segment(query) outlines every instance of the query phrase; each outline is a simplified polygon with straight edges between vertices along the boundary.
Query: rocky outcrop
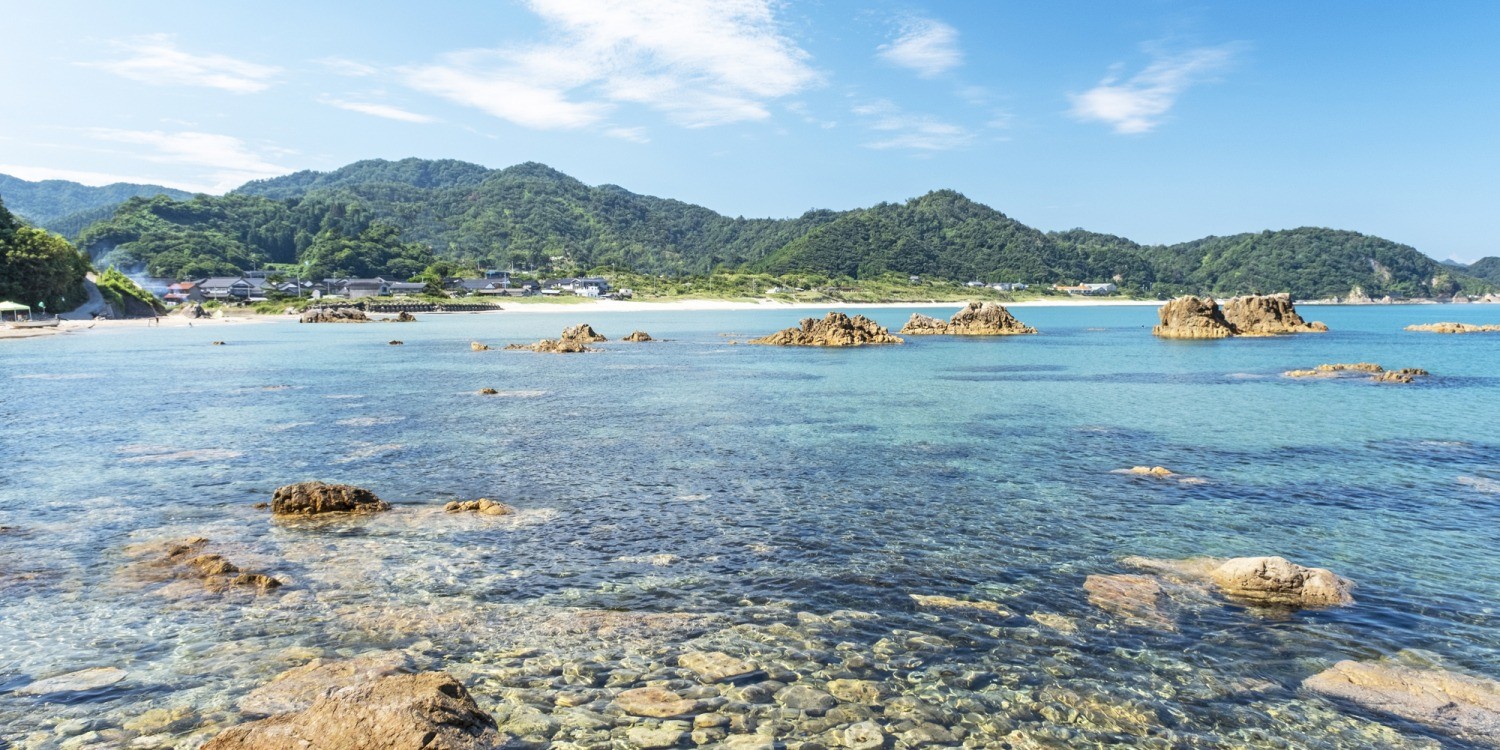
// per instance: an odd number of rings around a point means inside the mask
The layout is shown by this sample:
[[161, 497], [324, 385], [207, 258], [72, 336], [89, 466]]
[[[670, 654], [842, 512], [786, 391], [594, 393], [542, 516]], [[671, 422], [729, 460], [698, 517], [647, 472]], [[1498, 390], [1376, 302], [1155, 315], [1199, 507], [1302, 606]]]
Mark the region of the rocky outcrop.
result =
[[283, 714], [226, 729], [204, 746], [204, 750], [280, 750], [303, 747], [325, 750], [488, 750], [500, 746], [503, 740], [492, 717], [482, 711], [461, 683], [447, 673], [435, 673], [391, 675], [365, 684], [345, 687], [320, 696], [305, 710]]
[[1287, 294], [1242, 296], [1229, 299], [1222, 309], [1212, 297], [1184, 296], [1170, 301], [1159, 309], [1160, 322], [1153, 330], [1153, 334], [1163, 338], [1186, 339], [1215, 339], [1236, 336], [1267, 336], [1328, 331], [1326, 325], [1318, 322], [1308, 323], [1300, 317]]
[[511, 514], [515, 512], [510, 506], [484, 498], [470, 501], [451, 501], [445, 505], [444, 510], [450, 513], [470, 512], [485, 515], [497, 516]]
[[321, 308], [310, 310], [304, 313], [299, 320], [300, 323], [362, 323], [371, 321], [362, 309], [347, 308]]
[[598, 350], [587, 346], [583, 340], [563, 338], [561, 339], [543, 339], [533, 344], [528, 345], [516, 344], [506, 345], [505, 350], [518, 350], [542, 353], [580, 353], [596, 351]]
[[392, 322], [416, 322], [417, 318], [409, 312], [405, 311], [402, 311], [392, 318], [385, 319]]
[[1408, 384], [1415, 382], [1416, 378], [1429, 376], [1430, 372], [1420, 368], [1405, 368], [1398, 370], [1381, 372], [1371, 378], [1374, 382]]
[[1179, 560], [1162, 560], [1140, 557], [1125, 558], [1124, 564], [1164, 576], [1170, 583], [1211, 585], [1226, 597], [1246, 604], [1290, 608], [1313, 608], [1349, 605], [1354, 602], [1351, 592], [1354, 583], [1325, 569], [1306, 567], [1277, 556], [1226, 559], [1202, 557]]
[[1494, 324], [1473, 324], [1454, 322], [1438, 322], [1440, 323], [1411, 325], [1406, 327], [1406, 331], [1448, 334], [1488, 333], [1500, 332], [1500, 325]]
[[830, 312], [821, 320], [810, 318], [803, 319], [799, 327], [789, 328], [767, 336], [751, 340], [751, 344], [789, 346], [846, 347], [876, 344], [899, 344], [905, 341], [899, 337], [890, 334], [888, 330], [862, 315], [857, 315], [852, 318], [841, 312]]
[[394, 346], [399, 346], [404, 345], [404, 341], [398, 340], [390, 340], [387, 345]]
[[1336, 363], [1319, 365], [1311, 369], [1291, 370], [1283, 373], [1284, 377], [1295, 378], [1340, 378], [1369, 375], [1369, 379], [1375, 382], [1411, 384], [1418, 378], [1429, 376], [1429, 372], [1420, 368], [1406, 368], [1390, 371], [1375, 363], [1362, 362], [1360, 363]]
[[330, 484], [314, 481], [283, 486], [274, 492], [271, 507], [273, 516], [310, 516], [337, 513], [365, 514], [389, 510], [390, 506], [368, 490], [350, 485]]
[[[220, 554], [207, 551], [211, 540], [198, 537], [146, 545], [132, 552], [146, 557], [128, 568], [131, 577], [150, 583], [172, 584], [182, 582], [197, 582], [206, 592], [218, 594], [234, 591], [264, 593], [282, 587], [281, 581], [266, 574], [243, 570]], [[163, 587], [164, 592], [183, 593], [179, 586]]]
[[1250, 295], [1231, 298], [1223, 305], [1223, 318], [1236, 336], [1267, 336], [1328, 331], [1327, 326], [1319, 322], [1307, 323], [1296, 311], [1288, 293], [1270, 295]]
[[564, 340], [569, 340], [578, 341], [586, 343], [594, 343], [607, 341], [606, 337], [596, 332], [590, 325], [585, 323], [576, 325], [565, 329], [560, 337]]
[[1329, 697], [1351, 702], [1369, 710], [1394, 716], [1423, 725], [1485, 747], [1500, 747], [1500, 682], [1429, 666], [1408, 666], [1395, 661], [1363, 662], [1344, 660], [1322, 672], [1305, 679], [1302, 684], [1305, 689]]
[[471, 341], [470, 346], [472, 351], [487, 351], [491, 348], [487, 345], [477, 341]]
[[1231, 337], [1233, 333], [1214, 299], [1209, 297], [1184, 296], [1169, 301], [1159, 309], [1159, 324], [1152, 329], [1153, 335], [1164, 338], [1181, 339], [1215, 339]]
[[622, 339], [623, 341], [632, 342], [649, 342], [654, 340], [647, 332], [636, 330]]
[[367, 684], [386, 676], [414, 672], [414, 666], [410, 656], [401, 651], [381, 651], [362, 654], [351, 658], [334, 660], [319, 658], [277, 674], [268, 682], [256, 688], [237, 701], [236, 706], [243, 713], [253, 718], [305, 710], [320, 696], [341, 688]]
[[900, 334], [922, 335], [945, 334], [949, 335], [990, 336], [1036, 334], [1036, 330], [1020, 322], [1004, 307], [997, 303], [971, 301], [946, 323], [932, 317], [915, 313], [901, 330]]
[[499, 391], [497, 389], [490, 387], [479, 389], [478, 393], [481, 395], [498, 395]]

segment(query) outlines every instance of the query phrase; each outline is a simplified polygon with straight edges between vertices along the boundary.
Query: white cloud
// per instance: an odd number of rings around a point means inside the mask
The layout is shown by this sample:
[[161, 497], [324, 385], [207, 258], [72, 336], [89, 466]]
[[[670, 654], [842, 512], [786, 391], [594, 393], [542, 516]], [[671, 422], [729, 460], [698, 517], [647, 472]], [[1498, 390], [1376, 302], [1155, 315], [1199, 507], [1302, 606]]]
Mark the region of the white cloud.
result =
[[252, 93], [262, 91], [269, 87], [281, 70], [276, 67], [257, 64], [218, 54], [196, 55], [178, 49], [171, 35], [157, 34], [117, 42], [113, 45], [126, 55], [116, 60], [88, 63], [82, 65], [104, 70], [129, 79], [155, 85], [180, 85], [216, 88], [237, 93]]
[[962, 64], [963, 55], [958, 45], [958, 31], [952, 26], [937, 20], [918, 17], [911, 17], [902, 22], [899, 34], [895, 40], [878, 48], [879, 56], [893, 64], [913, 70], [923, 77], [934, 77]]
[[394, 106], [376, 103], [344, 100], [328, 97], [324, 97], [319, 100], [327, 105], [346, 110], [383, 118], [413, 123], [431, 123], [437, 121], [433, 117], [404, 110]]
[[636, 143], [648, 143], [650, 139], [645, 128], [641, 127], [613, 127], [605, 130], [604, 132], [607, 136]]
[[1205, 47], [1174, 55], [1155, 54], [1152, 62], [1137, 74], [1123, 81], [1113, 73], [1105, 78], [1098, 86], [1083, 93], [1069, 95], [1073, 105], [1070, 113], [1079, 120], [1106, 122], [1118, 133], [1131, 134], [1148, 132], [1158, 126], [1183, 92], [1193, 85], [1211, 79], [1213, 75], [1227, 67], [1242, 48], [1238, 43], [1214, 47]]
[[907, 149], [921, 151], [940, 151], [963, 147], [973, 141], [973, 133], [964, 127], [943, 121], [929, 115], [906, 113], [889, 100], [878, 100], [856, 106], [852, 110], [854, 114], [866, 119], [870, 128], [875, 132], [874, 140], [864, 143], [865, 147], [878, 150], [891, 149]]
[[769, 118], [768, 101], [804, 90], [818, 79], [807, 63], [807, 54], [782, 33], [773, 13], [773, 0], [529, 0], [529, 6], [553, 29], [553, 40], [532, 46], [458, 52], [443, 56], [435, 63], [406, 70], [406, 82], [413, 87], [527, 127], [538, 129], [575, 129], [597, 124], [620, 104], [639, 104], [659, 111], [686, 128]]
[[197, 169], [202, 182], [187, 188], [207, 192], [225, 192], [248, 181], [286, 174], [293, 170], [267, 162], [242, 140], [228, 135], [192, 132], [136, 131], [105, 128], [92, 128], [84, 131], [95, 139], [108, 142], [149, 147], [150, 151], [130, 153], [136, 158], [149, 162]]
[[370, 77], [378, 74], [381, 70], [373, 65], [345, 58], [335, 57], [325, 57], [314, 61], [335, 74], [351, 77]]

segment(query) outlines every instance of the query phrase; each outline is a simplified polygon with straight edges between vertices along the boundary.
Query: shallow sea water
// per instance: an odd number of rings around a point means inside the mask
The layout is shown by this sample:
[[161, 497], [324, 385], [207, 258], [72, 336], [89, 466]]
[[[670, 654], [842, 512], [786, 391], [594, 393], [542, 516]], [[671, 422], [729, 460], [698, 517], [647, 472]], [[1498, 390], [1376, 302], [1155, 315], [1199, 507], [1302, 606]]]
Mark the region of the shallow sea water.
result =
[[[905, 346], [819, 351], [730, 345], [795, 323], [803, 311], [427, 315], [414, 324], [300, 325], [289, 323], [99, 333], [3, 342], [0, 361], [0, 747], [192, 747], [243, 717], [235, 702], [282, 671], [310, 660], [401, 649], [420, 667], [456, 673], [506, 729], [541, 728], [521, 744], [617, 745], [630, 720], [609, 708], [615, 690], [652, 683], [700, 692], [746, 718], [730, 729], [773, 736], [790, 748], [831, 746], [843, 726], [871, 714], [893, 736], [888, 746], [1467, 747], [1462, 740], [1303, 692], [1299, 682], [1342, 658], [1373, 659], [1416, 649], [1452, 668], [1500, 678], [1500, 336], [1406, 333], [1403, 325], [1441, 320], [1500, 323], [1500, 307], [1304, 307], [1332, 333], [1197, 343], [1153, 339], [1154, 307], [1016, 308], [1042, 335], [993, 339], [911, 337]], [[1274, 555], [1333, 570], [1358, 582], [1352, 608], [1274, 614], [1217, 600], [1182, 607], [1171, 630], [1128, 622], [1091, 606], [1081, 584], [1088, 574], [1133, 572], [1121, 558]], [[885, 705], [809, 715], [757, 700], [739, 687], [699, 687], [674, 661], [686, 650], [720, 650], [761, 666], [771, 687], [855, 677], [880, 684]], [[235, 564], [285, 581], [275, 593], [219, 595], [139, 580], [132, 545], [203, 536]], [[396, 507], [375, 517], [316, 523], [273, 522], [260, 504], [280, 485], [311, 479], [367, 486]], [[602, 344], [603, 353], [567, 356], [498, 351], [585, 321], [614, 340], [639, 327], [666, 342]], [[1408, 386], [1279, 377], [1284, 370], [1352, 360], [1432, 370], [1433, 379]], [[16, 691], [37, 679], [105, 665], [126, 670], [126, 679], [98, 690], [37, 696]], [[519, 509], [502, 519], [443, 514], [445, 501], [494, 498]], [[912, 594], [992, 602], [1002, 611], [918, 608]], [[1205, 480], [1195, 485], [1110, 473], [1144, 463]], [[191, 716], [163, 729], [131, 723], [149, 709], [186, 709]], [[895, 330], [912, 310], [866, 313]]]

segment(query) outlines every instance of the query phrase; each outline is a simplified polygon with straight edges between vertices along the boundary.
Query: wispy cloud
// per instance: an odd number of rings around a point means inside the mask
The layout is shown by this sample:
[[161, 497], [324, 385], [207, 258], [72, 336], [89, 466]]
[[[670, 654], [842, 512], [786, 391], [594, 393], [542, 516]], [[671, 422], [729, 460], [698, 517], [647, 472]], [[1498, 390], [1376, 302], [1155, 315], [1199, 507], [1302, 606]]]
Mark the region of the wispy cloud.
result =
[[147, 162], [191, 168], [197, 172], [200, 181], [193, 184], [192, 189], [208, 192], [223, 192], [237, 187], [246, 181], [285, 174], [293, 170], [269, 162], [241, 139], [228, 135], [194, 132], [137, 131], [106, 128], [91, 128], [84, 131], [94, 139], [114, 143], [143, 146], [149, 150], [130, 152], [131, 156]]
[[80, 64], [103, 70], [133, 80], [155, 85], [176, 85], [208, 87], [239, 93], [255, 93], [269, 88], [280, 73], [280, 68], [245, 61], [219, 54], [197, 55], [180, 50], [171, 35], [157, 34], [115, 42], [113, 46], [124, 55], [118, 59]]
[[874, 139], [862, 145], [868, 148], [880, 150], [889, 149], [905, 149], [930, 152], [959, 148], [967, 145], [973, 141], [974, 135], [967, 128], [943, 121], [930, 115], [907, 113], [890, 101], [881, 99], [855, 106], [852, 111], [856, 115], [865, 119], [871, 130], [875, 132]]
[[648, 143], [650, 139], [644, 127], [613, 127], [605, 130], [604, 134], [610, 137], [637, 143]]
[[896, 65], [913, 70], [922, 77], [934, 77], [962, 64], [963, 56], [958, 44], [959, 33], [953, 26], [933, 19], [918, 17], [910, 17], [902, 21], [898, 35], [893, 41], [878, 48], [878, 56]]
[[1204, 47], [1173, 55], [1153, 54], [1153, 61], [1139, 72], [1122, 81], [1117, 72], [1112, 72], [1098, 86], [1081, 94], [1070, 94], [1072, 105], [1071, 113], [1077, 120], [1107, 122], [1117, 133], [1134, 134], [1149, 132], [1160, 124], [1180, 96], [1191, 86], [1208, 80], [1227, 67], [1243, 49], [1244, 45], [1236, 43], [1212, 47]]
[[682, 126], [697, 127], [768, 118], [767, 102], [805, 89], [818, 80], [805, 52], [783, 34], [773, 12], [774, 0], [529, 0], [528, 6], [552, 28], [551, 41], [526, 47], [452, 52], [432, 64], [408, 68], [405, 81], [413, 87], [529, 128], [572, 129], [596, 125], [621, 104], [638, 104], [660, 111]]
[[351, 77], [367, 77], [374, 76], [380, 73], [380, 68], [369, 64], [347, 58], [335, 57], [325, 57], [313, 61], [329, 71], [336, 74]]
[[370, 102], [346, 100], [325, 96], [318, 101], [337, 108], [392, 120], [414, 123], [429, 123], [436, 122], [436, 118], [430, 116], [412, 112], [390, 105]]

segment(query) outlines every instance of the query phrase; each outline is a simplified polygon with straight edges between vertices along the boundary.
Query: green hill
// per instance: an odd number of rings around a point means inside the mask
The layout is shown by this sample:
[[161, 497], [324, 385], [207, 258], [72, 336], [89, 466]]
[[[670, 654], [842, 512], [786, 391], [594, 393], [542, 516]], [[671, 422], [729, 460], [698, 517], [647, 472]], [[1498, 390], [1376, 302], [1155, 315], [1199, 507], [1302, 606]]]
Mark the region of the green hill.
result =
[[0, 173], [0, 196], [12, 212], [35, 225], [72, 237], [85, 226], [109, 215], [118, 204], [132, 197], [163, 195], [176, 199], [191, 198], [190, 192], [154, 185], [117, 183], [99, 187], [93, 187], [63, 180], [27, 181]]
[[1470, 275], [1500, 286], [1500, 257], [1492, 256], [1483, 258], [1468, 266], [1464, 272]]

